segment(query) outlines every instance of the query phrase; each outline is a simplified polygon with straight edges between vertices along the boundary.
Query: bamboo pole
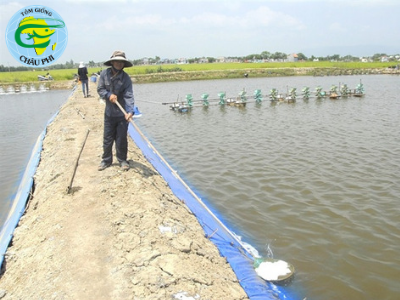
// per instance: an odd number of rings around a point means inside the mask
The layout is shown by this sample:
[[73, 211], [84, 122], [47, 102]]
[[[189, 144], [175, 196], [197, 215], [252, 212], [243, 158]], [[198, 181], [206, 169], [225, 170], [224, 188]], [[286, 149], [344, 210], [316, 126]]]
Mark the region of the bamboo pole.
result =
[[69, 186], [67, 188], [67, 194], [70, 194], [72, 190], [72, 185], [76, 172], [78, 165], [79, 160], [84, 147], [88, 136], [90, 131], [90, 129], [88, 129], [83, 143], [79, 154], [78, 156], [74, 167], [73, 174], [71, 178]]

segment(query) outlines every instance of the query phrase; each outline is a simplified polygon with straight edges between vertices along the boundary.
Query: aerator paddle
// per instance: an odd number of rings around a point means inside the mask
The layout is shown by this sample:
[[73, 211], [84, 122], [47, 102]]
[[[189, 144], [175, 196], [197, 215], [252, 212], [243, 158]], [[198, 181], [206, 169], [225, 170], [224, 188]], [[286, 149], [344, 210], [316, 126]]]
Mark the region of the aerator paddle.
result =
[[[294, 267], [290, 264], [284, 261], [276, 259], [268, 258], [257, 257], [252, 253], [248, 249], [239, 238], [228, 229], [214, 214], [203, 202], [191, 189], [180, 177], [175, 171], [174, 176], [178, 179], [199, 203], [208, 211], [221, 226], [223, 228], [231, 235], [244, 250], [254, 258], [253, 265], [258, 276], [259, 276], [265, 280], [270, 282], [279, 284], [287, 282], [291, 279], [295, 272]], [[153, 146], [141, 132], [135, 123], [130, 119], [131, 123], [137, 131], [147, 143], [151, 149], [155, 152], [169, 169], [173, 171], [172, 167], [169, 164]], [[125, 110], [118, 101], [114, 102], [125, 115], [127, 114]]]

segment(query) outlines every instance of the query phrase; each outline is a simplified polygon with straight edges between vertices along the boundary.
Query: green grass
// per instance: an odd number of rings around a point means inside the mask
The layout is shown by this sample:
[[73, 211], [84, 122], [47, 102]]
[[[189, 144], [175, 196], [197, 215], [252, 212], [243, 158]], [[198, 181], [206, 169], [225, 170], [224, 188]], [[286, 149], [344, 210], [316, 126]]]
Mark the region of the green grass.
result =
[[[7, 72], [0, 72], [0, 83], [14, 83], [29, 82], [33, 82], [38, 81], [38, 75], [46, 75], [48, 71], [41, 71], [35, 70], [37, 71], [29, 71]], [[58, 81], [67, 80], [72, 80], [77, 70], [67, 69], [62, 70], [53, 70], [49, 71], [50, 75], [52, 76], [54, 80], [60, 80]]]
[[[170, 65], [162, 65], [161, 68], [166, 69], [179, 68], [183, 71], [200, 71], [233, 70], [256, 69], [288, 68], [329, 68], [352, 69], [386, 68], [394, 63], [385, 63], [375, 62], [371, 63], [351, 62], [348, 63], [344, 62], [280, 62], [273, 63], [216, 63], [194, 64]], [[160, 67], [158, 64], [154, 66], [135, 66], [126, 70], [127, 73], [131, 75], [149, 73], [149, 69], [155, 71]]]
[[[371, 63], [351, 62], [323, 62], [286, 62], [282, 63], [278, 62], [270, 63], [216, 63], [169, 65], [135, 66], [124, 70], [130, 75], [163, 74], [185, 72], [196, 72], [225, 71], [225, 75], [228, 70], [259, 70], [258, 74], [262, 74], [262, 70], [275, 69], [288, 69], [304, 68], [327, 69], [382, 69], [397, 63], [385, 63], [375, 62]], [[36, 71], [10, 72], [0, 72], [0, 83], [10, 83], [33, 82], [38, 81], [37, 75], [45, 75], [47, 71], [34, 70]], [[73, 80], [78, 69], [64, 69], [62, 70], [50, 70], [49, 72], [55, 81]], [[89, 75], [102, 69], [97, 67], [95, 68], [89, 68]], [[210, 79], [214, 78], [219, 75], [210, 75]], [[277, 74], [282, 72], [274, 71]]]

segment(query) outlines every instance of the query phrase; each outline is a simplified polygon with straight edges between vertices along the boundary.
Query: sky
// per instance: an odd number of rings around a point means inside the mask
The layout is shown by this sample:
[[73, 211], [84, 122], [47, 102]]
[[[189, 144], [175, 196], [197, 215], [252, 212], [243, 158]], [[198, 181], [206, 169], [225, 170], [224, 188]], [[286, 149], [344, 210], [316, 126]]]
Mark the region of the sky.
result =
[[42, 5], [53, 9], [64, 19], [68, 32], [68, 45], [57, 63], [88, 61], [100, 62], [107, 60], [114, 50], [124, 50], [129, 60], [155, 56], [162, 58], [228, 57], [245, 56], [264, 52], [302, 53], [308, 56], [349, 55], [361, 57], [373, 55], [377, 53], [400, 54], [400, 0], [394, 0], [88, 0], [14, 1], [0, 0], [0, 31], [2, 35], [0, 58], [0, 65], [21, 66], [9, 53], [5, 40], [5, 33], [9, 19], [22, 8], [31, 5]]

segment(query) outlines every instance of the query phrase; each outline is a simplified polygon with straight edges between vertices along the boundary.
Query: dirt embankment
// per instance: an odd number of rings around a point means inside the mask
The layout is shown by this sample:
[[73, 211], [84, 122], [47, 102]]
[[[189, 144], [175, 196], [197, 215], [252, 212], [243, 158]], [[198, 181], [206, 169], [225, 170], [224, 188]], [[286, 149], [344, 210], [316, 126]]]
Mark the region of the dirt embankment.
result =
[[[216, 247], [206, 238], [197, 220], [182, 202], [174, 196], [163, 179], [148, 162], [130, 139], [128, 157], [131, 169], [124, 173], [116, 163], [102, 172], [96, 170], [101, 160], [104, 105], [98, 99], [94, 84], [90, 83], [92, 97], [84, 98], [79, 87], [61, 109], [54, 122], [49, 125], [43, 144], [40, 163], [35, 175], [35, 189], [27, 210], [16, 229], [12, 244], [7, 251], [0, 281], [0, 299], [114, 299], [248, 299], [229, 265], [220, 255]], [[76, 162], [87, 135], [86, 139], [69, 195], [66, 191], [72, 178]]]
[[[242, 69], [195, 71], [161, 72], [157, 72], [146, 74], [138, 74], [130, 75], [133, 82], [138, 83], [173, 82], [179, 81], [202, 80], [206, 80], [229, 79], [246, 77], [250, 78], [271, 77], [298, 76], [335, 76], [368, 75], [380, 75], [385, 74], [396, 75], [400, 75], [400, 70], [393, 68], [369, 68], [361, 69], [321, 67], [321, 68], [312, 67], [278, 68], [256, 68]], [[16, 90], [20, 90], [22, 86], [35, 86], [37, 90], [42, 86], [48, 89], [69, 89], [76, 83], [75, 80], [55, 80], [51, 81], [19, 82], [10, 83], [0, 82], [0, 91], [2, 88], [5, 92], [11, 85]]]

